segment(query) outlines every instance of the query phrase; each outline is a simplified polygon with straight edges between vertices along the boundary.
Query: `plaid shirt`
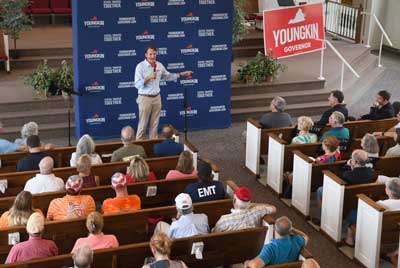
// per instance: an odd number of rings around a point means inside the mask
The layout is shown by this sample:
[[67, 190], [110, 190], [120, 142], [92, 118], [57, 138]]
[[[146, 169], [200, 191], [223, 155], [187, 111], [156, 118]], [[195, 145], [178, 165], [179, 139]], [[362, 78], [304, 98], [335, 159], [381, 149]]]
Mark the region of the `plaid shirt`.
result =
[[262, 225], [262, 218], [267, 214], [272, 214], [272, 208], [268, 206], [261, 205], [257, 205], [246, 209], [231, 209], [231, 214], [223, 215], [218, 221], [212, 231], [213, 232], [222, 232], [238, 230], [255, 227], [258, 227]]

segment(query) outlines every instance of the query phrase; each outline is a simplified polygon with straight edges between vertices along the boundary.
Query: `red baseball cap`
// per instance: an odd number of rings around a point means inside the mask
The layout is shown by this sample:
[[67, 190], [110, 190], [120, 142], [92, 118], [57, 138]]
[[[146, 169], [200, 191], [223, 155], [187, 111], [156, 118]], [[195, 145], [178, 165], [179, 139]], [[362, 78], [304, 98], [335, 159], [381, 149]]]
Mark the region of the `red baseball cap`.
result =
[[114, 173], [111, 179], [112, 188], [115, 189], [119, 187], [123, 187], [127, 185], [127, 180], [125, 175], [119, 172], [115, 172], [117, 173]]
[[235, 196], [240, 200], [245, 202], [249, 202], [250, 201], [252, 196], [250, 191], [246, 186], [245, 188], [244, 186], [239, 188], [234, 191]]

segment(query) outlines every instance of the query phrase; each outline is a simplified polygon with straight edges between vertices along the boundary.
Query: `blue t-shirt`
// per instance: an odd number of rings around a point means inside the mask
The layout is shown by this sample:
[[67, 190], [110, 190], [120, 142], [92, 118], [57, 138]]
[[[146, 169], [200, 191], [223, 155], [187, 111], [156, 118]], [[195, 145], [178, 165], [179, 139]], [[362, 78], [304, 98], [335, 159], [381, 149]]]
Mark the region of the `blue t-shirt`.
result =
[[262, 259], [265, 265], [272, 264], [280, 264], [288, 262], [296, 261], [298, 259], [301, 248], [305, 246], [305, 240], [303, 236], [297, 235], [290, 235], [284, 238], [278, 239], [274, 239], [268, 244], [264, 245], [262, 250], [258, 257], [258, 258]]
[[172, 139], [165, 139], [163, 142], [154, 144], [153, 147], [153, 151], [154, 157], [159, 157], [168, 156], [179, 155], [184, 149], [184, 148], [183, 144], [177, 143]]
[[217, 200], [224, 199], [225, 197], [225, 193], [223, 183], [219, 181], [213, 181], [207, 182], [203, 181], [199, 181], [199, 182], [189, 184], [186, 188], [185, 191], [188, 195], [189, 194], [193, 202], [201, 202]]
[[4, 153], [13, 152], [17, 150], [18, 146], [15, 144], [4, 139], [0, 139], [0, 153]]
[[323, 134], [320, 139], [320, 141], [323, 141], [324, 138], [330, 135], [334, 136], [337, 139], [341, 142], [343, 142], [350, 139], [350, 134], [348, 129], [344, 127], [335, 127], [337, 128], [332, 128], [329, 130], [323, 133]]

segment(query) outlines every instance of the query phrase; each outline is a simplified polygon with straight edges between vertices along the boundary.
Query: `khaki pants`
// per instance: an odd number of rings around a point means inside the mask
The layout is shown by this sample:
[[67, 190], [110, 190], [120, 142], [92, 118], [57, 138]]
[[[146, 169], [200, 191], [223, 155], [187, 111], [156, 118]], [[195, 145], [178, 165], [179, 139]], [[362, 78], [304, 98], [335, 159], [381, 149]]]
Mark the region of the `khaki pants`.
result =
[[139, 109], [139, 120], [137, 132], [136, 139], [144, 139], [148, 122], [149, 124], [149, 138], [154, 139], [158, 137], [158, 129], [161, 107], [161, 98], [160, 94], [155, 97], [151, 97], [139, 95], [137, 101]]

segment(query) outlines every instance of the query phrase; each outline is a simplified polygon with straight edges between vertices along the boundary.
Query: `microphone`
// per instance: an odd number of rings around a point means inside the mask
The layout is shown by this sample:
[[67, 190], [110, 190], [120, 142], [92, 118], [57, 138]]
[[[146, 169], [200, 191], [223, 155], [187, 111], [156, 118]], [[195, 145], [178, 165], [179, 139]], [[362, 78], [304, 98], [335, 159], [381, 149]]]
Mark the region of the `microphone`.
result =
[[156, 71], [157, 64], [156, 63], [152, 63], [151, 65], [153, 68], [153, 72], [157, 72]]

